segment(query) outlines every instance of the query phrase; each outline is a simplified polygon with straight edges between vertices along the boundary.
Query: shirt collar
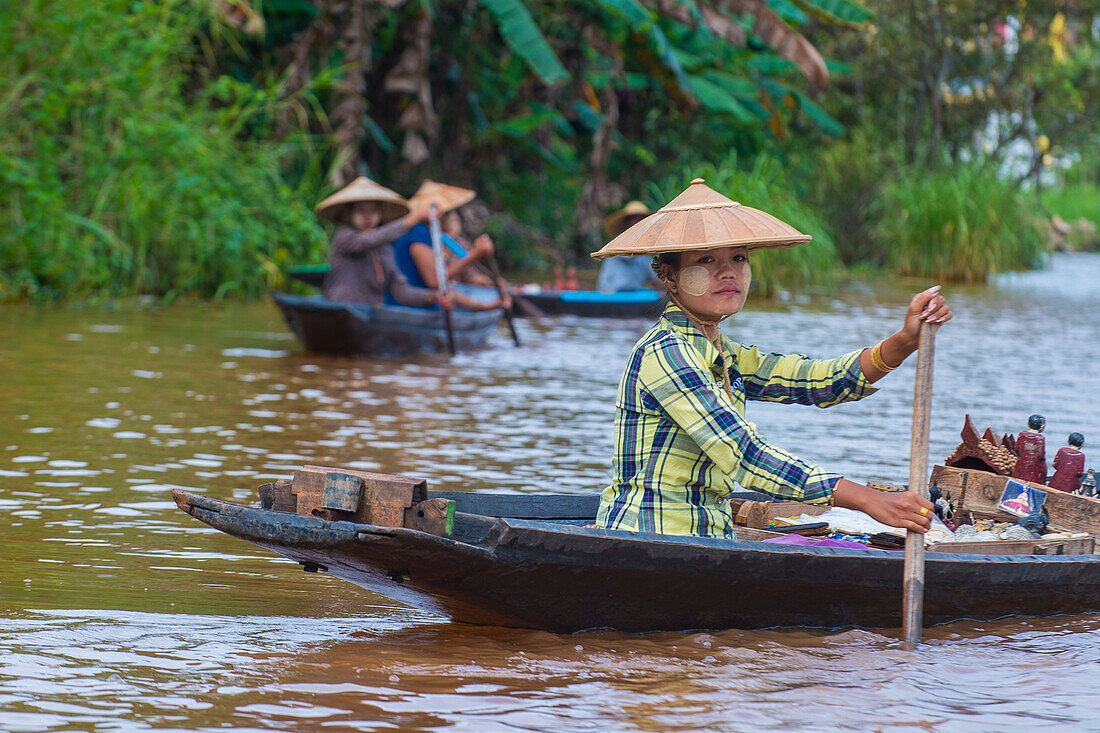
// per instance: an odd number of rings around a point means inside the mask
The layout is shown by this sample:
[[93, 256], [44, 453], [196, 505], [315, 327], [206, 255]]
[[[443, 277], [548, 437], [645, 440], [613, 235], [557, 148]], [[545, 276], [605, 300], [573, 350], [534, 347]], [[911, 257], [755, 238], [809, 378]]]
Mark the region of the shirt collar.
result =
[[701, 354], [704, 362], [717, 374], [721, 374], [721, 355], [715, 347], [675, 302], [669, 301], [661, 317], [662, 324], [669, 330], [681, 335]]

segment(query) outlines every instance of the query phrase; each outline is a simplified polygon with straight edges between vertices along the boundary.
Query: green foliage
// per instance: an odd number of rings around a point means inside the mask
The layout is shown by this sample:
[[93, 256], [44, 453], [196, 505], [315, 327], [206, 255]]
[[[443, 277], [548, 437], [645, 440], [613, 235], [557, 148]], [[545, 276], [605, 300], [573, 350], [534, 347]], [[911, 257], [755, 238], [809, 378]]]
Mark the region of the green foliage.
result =
[[250, 143], [240, 136], [271, 112], [272, 97], [264, 90], [222, 77], [190, 99], [185, 93], [192, 42], [205, 20], [188, 2], [145, 3], [116, 0], [92, 3], [30, 0], [2, 9], [5, 47], [0, 55], [0, 144], [0, 207], [10, 225], [0, 229], [0, 298], [46, 299], [61, 296], [109, 296], [140, 293], [168, 297], [191, 293], [213, 296], [259, 293], [282, 263], [316, 257], [326, 240], [305, 202], [315, 200], [319, 171], [306, 167], [293, 186], [280, 173], [297, 152], [294, 144]]
[[534, 21], [529, 11], [521, 0], [481, 0], [481, 4], [491, 12], [498, 23], [501, 35], [510, 48], [527, 62], [530, 67], [545, 84], [554, 84], [564, 81], [568, 78], [568, 74]]
[[1042, 225], [1033, 202], [1026, 201], [1016, 187], [986, 170], [971, 165], [931, 174], [924, 171], [908, 170], [883, 183], [877, 215], [877, 241], [889, 244], [889, 265], [897, 274], [971, 283], [983, 283], [994, 273], [1039, 267], [1046, 248]]
[[784, 291], [824, 287], [832, 284], [839, 268], [832, 237], [824, 224], [813, 209], [801, 203], [781, 163], [772, 156], [760, 155], [749, 169], [740, 168], [735, 155], [716, 165], [709, 164], [685, 169], [682, 173], [670, 176], [651, 192], [652, 204], [662, 205], [680, 193], [694, 177], [702, 177], [710, 187], [736, 201], [769, 213], [814, 238], [811, 242], [794, 248], [756, 252], [751, 257], [754, 285], [762, 295], [773, 297]]
[[1044, 207], [1053, 215], [1058, 215], [1068, 223], [1083, 218], [1100, 227], [1100, 185], [1086, 182], [1065, 185], [1060, 188], [1042, 191], [1042, 200]]
[[874, 16], [870, 10], [861, 4], [847, 0], [791, 0], [795, 4], [816, 16], [830, 22], [854, 26], [860, 26], [870, 21]]

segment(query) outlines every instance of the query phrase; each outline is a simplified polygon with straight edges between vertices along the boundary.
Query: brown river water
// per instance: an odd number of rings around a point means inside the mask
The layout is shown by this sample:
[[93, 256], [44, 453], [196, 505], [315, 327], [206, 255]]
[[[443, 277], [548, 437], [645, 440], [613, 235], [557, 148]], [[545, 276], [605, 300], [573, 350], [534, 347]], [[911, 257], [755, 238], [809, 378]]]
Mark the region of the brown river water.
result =
[[[604, 631], [567, 635], [455, 624], [408, 608], [209, 529], [177, 510], [169, 495], [175, 486], [252, 504], [256, 486], [309, 462], [423, 476], [436, 489], [596, 492], [608, 481], [615, 390], [625, 358], [647, 323], [567, 319], [517, 323], [524, 346], [515, 349], [504, 329], [480, 352], [410, 361], [326, 359], [303, 354], [269, 303], [179, 304], [166, 307], [0, 307], [0, 614], [0, 731], [274, 730], [643, 731], [801, 729], [980, 731], [1100, 728], [1100, 615], [955, 623], [927, 629], [917, 652], [901, 651], [898, 629], [728, 631], [632, 635]], [[945, 289], [957, 316], [937, 337], [931, 459], [941, 462], [957, 442], [965, 412], [999, 432], [1018, 432], [1032, 411], [1046, 415], [1049, 457], [1074, 429], [1099, 445], [1100, 254], [1057, 255], [1048, 270], [1003, 277], [989, 287]], [[772, 441], [855, 479], [907, 480], [913, 363], [882, 380], [880, 392], [864, 402], [825, 410], [750, 403], [749, 416]], [[767, 349], [829, 356], [872, 344], [896, 329], [909, 295], [930, 282], [843, 284], [828, 300], [755, 302], [724, 327], [731, 336]]]

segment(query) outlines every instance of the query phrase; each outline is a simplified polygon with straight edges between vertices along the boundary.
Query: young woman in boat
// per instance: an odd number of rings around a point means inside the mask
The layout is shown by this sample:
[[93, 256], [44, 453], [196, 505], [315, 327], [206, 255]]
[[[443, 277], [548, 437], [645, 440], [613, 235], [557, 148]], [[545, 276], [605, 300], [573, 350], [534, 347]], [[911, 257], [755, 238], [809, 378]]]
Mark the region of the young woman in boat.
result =
[[325, 297], [330, 300], [366, 303], [373, 305], [381, 304], [385, 295], [391, 296], [394, 302], [409, 306], [429, 306], [435, 304], [449, 310], [455, 305], [451, 295], [443, 297], [433, 289], [411, 286], [395, 265], [390, 244], [408, 229], [427, 219], [429, 200], [423, 200], [414, 208], [401, 196], [364, 176], [360, 177], [317, 205], [315, 211], [319, 217], [337, 223], [331, 241], [330, 268], [325, 278], [323, 289]]
[[[415, 206], [427, 200], [437, 201], [447, 279], [449, 283], [461, 283], [493, 288], [495, 284], [487, 275], [477, 270], [475, 265], [491, 257], [494, 251], [491, 239], [486, 235], [479, 236], [470, 246], [462, 241], [462, 223], [458, 209], [473, 200], [476, 195], [474, 191], [429, 180], [425, 180], [410, 199], [410, 203]], [[437, 289], [438, 281], [429, 225], [420, 222], [396, 240], [393, 245], [396, 264], [412, 285], [422, 287]], [[492, 295], [484, 302], [461, 292], [455, 292], [456, 304], [475, 311], [510, 306], [506, 296], [504, 300]]]
[[764, 212], [734, 202], [695, 179], [686, 191], [660, 210], [608, 243], [594, 257], [649, 255], [671, 298], [660, 320], [636, 343], [618, 390], [612, 484], [602, 492], [596, 527], [667, 534], [724, 537], [735, 531], [727, 496], [736, 485], [784, 500], [860, 509], [885, 524], [924, 533], [930, 525], [934, 505], [910, 492], [884, 493], [830, 472], [768, 442], [744, 416], [746, 399], [825, 406], [861, 399], [875, 391], [872, 384], [897, 367], [916, 349], [921, 322], [945, 323], [953, 314], [936, 286], [913, 296], [900, 330], [877, 344], [831, 359], [765, 353], [722, 336], [717, 324], [743, 309], [751, 281], [750, 255], [752, 251], [795, 246], [811, 239]]

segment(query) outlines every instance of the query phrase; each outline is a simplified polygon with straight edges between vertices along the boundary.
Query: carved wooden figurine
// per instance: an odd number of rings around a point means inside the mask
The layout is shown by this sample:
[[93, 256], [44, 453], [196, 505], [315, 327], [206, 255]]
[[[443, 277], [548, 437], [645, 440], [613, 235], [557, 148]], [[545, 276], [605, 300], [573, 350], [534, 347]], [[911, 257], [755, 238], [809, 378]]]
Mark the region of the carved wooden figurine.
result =
[[984, 436], [979, 433], [970, 416], [966, 415], [963, 428], [960, 434], [962, 440], [944, 462], [947, 466], [975, 469], [1009, 476], [1017, 459], [1006, 439], [1011, 437], [999, 438], [993, 434], [990, 428], [986, 429]]
[[1053, 465], [1055, 472], [1049, 483], [1052, 488], [1068, 492], [1077, 492], [1080, 487], [1081, 481], [1085, 468], [1085, 455], [1078, 449], [1083, 445], [1084, 439], [1082, 434], [1075, 432], [1069, 435], [1067, 446], [1060, 449], [1054, 458]]
[[1011, 474], [1014, 478], [1045, 485], [1047, 481], [1047, 466], [1045, 456], [1045, 440], [1041, 434], [1045, 426], [1045, 417], [1034, 413], [1028, 419], [1028, 430], [1022, 430], [1016, 440], [1016, 451], [1018, 458]]

